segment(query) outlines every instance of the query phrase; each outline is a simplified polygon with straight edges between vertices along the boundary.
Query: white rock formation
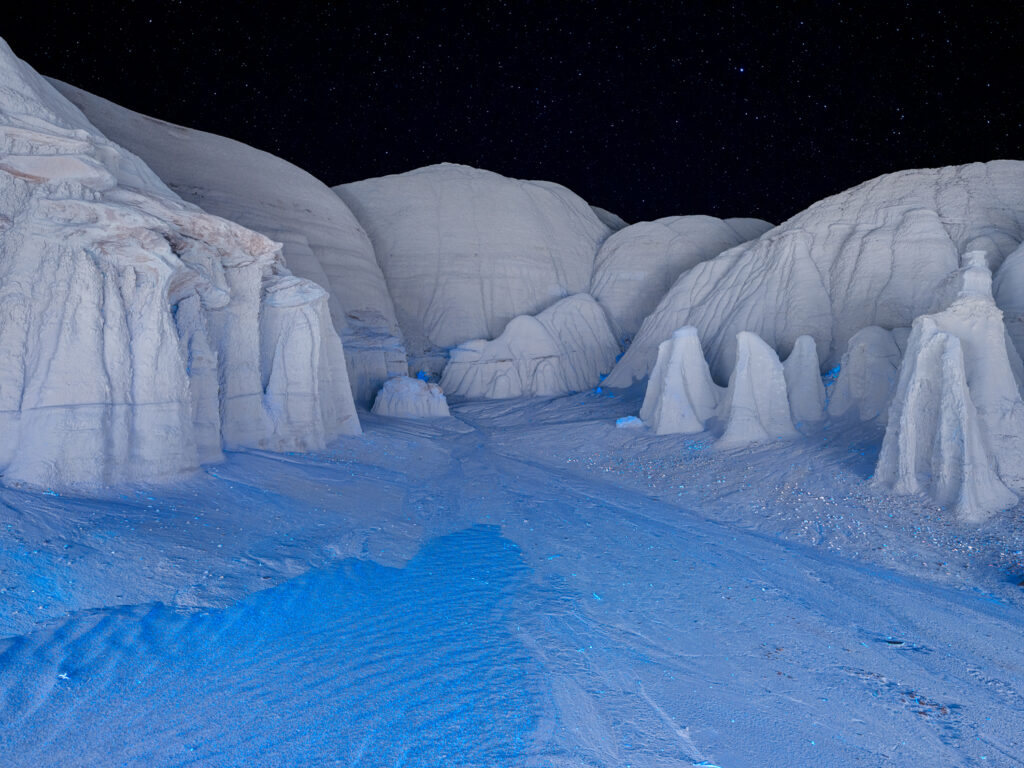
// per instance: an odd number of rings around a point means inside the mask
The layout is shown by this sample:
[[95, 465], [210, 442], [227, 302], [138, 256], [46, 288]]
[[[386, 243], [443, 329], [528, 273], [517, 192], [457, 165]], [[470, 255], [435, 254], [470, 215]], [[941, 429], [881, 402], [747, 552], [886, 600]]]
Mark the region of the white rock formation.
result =
[[440, 383], [445, 392], [467, 398], [507, 398], [525, 396], [551, 396], [589, 389], [599, 383], [601, 376], [611, 368], [619, 349], [609, 326], [605, 313], [593, 298], [585, 294], [578, 294], [562, 300], [535, 316], [524, 315], [513, 319], [498, 338], [491, 340], [473, 340], [452, 349]]
[[340, 432], [336, 426], [352, 420], [350, 428], [341, 432], [358, 433], [342, 343], [331, 322], [327, 292], [313, 282], [293, 276], [284, 276], [264, 280], [262, 287], [263, 295], [259, 318], [263, 407], [270, 420], [271, 430], [267, 439], [255, 441], [279, 450], [309, 450], [321, 448]]
[[347, 184], [334, 188], [369, 233], [392, 296], [408, 350], [415, 366], [436, 367], [447, 349], [472, 339], [498, 337], [513, 317], [536, 314], [568, 295], [588, 292], [595, 254], [611, 230], [597, 217], [588, 204], [566, 188], [547, 182], [517, 180], [461, 165], [441, 164], [404, 173]]
[[719, 409], [719, 417], [724, 424], [724, 432], [714, 445], [720, 448], [734, 448], [796, 436], [797, 432], [792, 423], [784, 368], [773, 349], [755, 334], [747, 332], [739, 332], [736, 345], [736, 362]]
[[429, 418], [446, 417], [450, 415], [446, 398], [441, 387], [423, 380], [406, 376], [400, 376], [387, 380], [376, 397], [371, 412], [378, 415], [408, 418]]
[[619, 230], [604, 242], [596, 257], [591, 292], [608, 313], [614, 330], [620, 339], [630, 339], [682, 273], [728, 249], [759, 235], [771, 228], [769, 223], [754, 219], [720, 219], [709, 216], [692, 215], [669, 217], [650, 222], [640, 222]]
[[955, 334], [962, 342], [966, 368], [967, 382], [993, 451], [1000, 476], [1014, 490], [1024, 490], [1024, 408], [1012, 360], [1012, 346], [1008, 345], [1001, 311], [995, 305], [992, 293], [992, 276], [986, 264], [984, 251], [966, 253], [961, 273], [962, 287], [958, 298], [947, 310], [932, 316], [939, 329]]
[[1011, 363], [1002, 316], [992, 297], [991, 273], [986, 264], [984, 250], [966, 254], [959, 276], [961, 288], [957, 299], [945, 311], [916, 318], [901, 367], [897, 393], [890, 407], [886, 433], [876, 470], [876, 481], [899, 492], [925, 491], [941, 503], [953, 505], [963, 520], [978, 520], [1017, 501], [1012, 492], [1024, 490], [1024, 407]]
[[1024, 242], [1008, 256], [995, 274], [993, 284], [993, 291], [996, 304], [1004, 313], [1004, 321], [1018, 357], [1024, 355]]
[[822, 421], [825, 416], [826, 395], [821, 376], [819, 361], [814, 340], [811, 336], [805, 335], [797, 338], [792, 351], [783, 364], [784, 374], [792, 419], [799, 424], [811, 424]]
[[612, 231], [617, 231], [629, 225], [628, 223], [618, 215], [600, 207], [591, 205], [591, 209], [600, 220]]
[[648, 375], [655, 361], [657, 345], [679, 327], [690, 324], [697, 328], [715, 380], [723, 381], [734, 355], [736, 332], [744, 330], [755, 332], [782, 355], [788, 354], [798, 336], [813, 335], [826, 368], [836, 365], [850, 338], [868, 324], [891, 328], [909, 325], [917, 315], [934, 310], [936, 288], [959, 264], [958, 254], [978, 247], [987, 251], [990, 268], [994, 268], [1024, 240], [1024, 161], [995, 161], [954, 167], [904, 171], [883, 176], [819, 202], [754, 241], [725, 252], [682, 274], [641, 328], [606, 383], [621, 388]]
[[652, 428], [656, 434], [691, 434], [703, 431], [707, 423], [716, 413], [723, 390], [713, 382], [695, 328], [685, 327], [674, 332], [671, 338], [659, 345], [657, 361], [648, 383], [644, 400], [640, 412], [640, 419]]
[[849, 341], [847, 350], [842, 357], [837, 378], [831, 389], [828, 405], [828, 414], [834, 418], [840, 418], [852, 413], [861, 421], [877, 421], [886, 424], [889, 405], [896, 389], [903, 352], [900, 339], [905, 347], [907, 329], [897, 329], [899, 333], [876, 326], [867, 326], [854, 335]]
[[998, 477], [966, 379], [965, 364], [960, 340], [952, 334], [940, 331], [927, 315], [914, 325], [909, 353], [902, 370], [898, 394], [890, 411], [889, 422], [875, 474], [875, 481], [903, 494], [924, 492], [941, 504], [952, 506], [960, 518], [969, 522], [981, 522], [992, 512], [1013, 505], [1018, 499]]
[[775, 226], [769, 222], [758, 218], [740, 217], [731, 217], [723, 220], [731, 229], [737, 233], [740, 244], [754, 240], [760, 237]]
[[341, 343], [329, 324], [324, 291], [287, 273], [278, 245], [264, 236], [180, 201], [142, 161], [106, 139], [85, 117], [0, 41], [0, 468], [4, 481], [51, 487], [165, 480], [221, 457], [221, 446], [290, 449], [318, 446], [332, 436], [360, 431], [345, 372]]
[[357, 401], [368, 405], [381, 384], [391, 376], [408, 372], [392, 301], [368, 237], [346, 205], [331, 189], [308, 173], [275, 156], [227, 138], [146, 117], [59, 81], [51, 81], [106, 137], [141, 157], [181, 198], [282, 243], [286, 265], [293, 274], [314, 281], [328, 292], [332, 320], [344, 343], [351, 382]]

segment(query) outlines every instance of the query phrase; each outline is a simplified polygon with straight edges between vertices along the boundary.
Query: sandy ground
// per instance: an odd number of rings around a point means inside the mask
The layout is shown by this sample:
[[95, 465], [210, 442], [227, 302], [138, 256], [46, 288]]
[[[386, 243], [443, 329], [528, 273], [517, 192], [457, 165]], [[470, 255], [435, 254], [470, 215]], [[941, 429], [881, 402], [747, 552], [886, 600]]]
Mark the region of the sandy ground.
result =
[[1024, 766], [1024, 600], [1020, 508], [979, 527], [964, 526], [921, 499], [894, 497], [868, 484], [881, 435], [865, 426], [832, 427], [789, 442], [729, 453], [714, 451], [707, 436], [667, 437], [615, 427], [615, 419], [638, 410], [638, 393], [593, 392], [559, 399], [464, 404], [453, 409], [456, 419], [418, 422], [363, 416], [364, 434], [316, 455], [237, 454], [183, 483], [88, 500], [0, 487], [0, 642], [0, 764], [14, 766], [328, 765], [633, 766]]

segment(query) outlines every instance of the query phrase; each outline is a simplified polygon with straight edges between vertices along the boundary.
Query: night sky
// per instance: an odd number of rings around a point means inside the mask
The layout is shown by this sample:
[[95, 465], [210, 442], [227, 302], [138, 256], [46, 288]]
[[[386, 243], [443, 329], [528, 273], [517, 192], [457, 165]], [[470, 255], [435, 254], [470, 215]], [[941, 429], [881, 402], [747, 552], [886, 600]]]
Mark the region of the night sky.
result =
[[756, 3], [475, 3], [470, 10], [443, 3], [364, 2], [327, 7], [327, 3], [295, 1], [289, 4], [152, 2], [113, 5], [21, 3], [0, 22], [0, 35], [34, 68], [146, 114], [235, 138], [295, 162], [330, 185], [446, 161], [465, 163], [512, 176], [555, 180], [631, 221], [685, 213], [760, 216], [778, 222], [814, 201], [886, 171], [1008, 157], [1024, 160], [1024, 11], [1019, 3], [887, 3], [791, 2], [776, 10]]

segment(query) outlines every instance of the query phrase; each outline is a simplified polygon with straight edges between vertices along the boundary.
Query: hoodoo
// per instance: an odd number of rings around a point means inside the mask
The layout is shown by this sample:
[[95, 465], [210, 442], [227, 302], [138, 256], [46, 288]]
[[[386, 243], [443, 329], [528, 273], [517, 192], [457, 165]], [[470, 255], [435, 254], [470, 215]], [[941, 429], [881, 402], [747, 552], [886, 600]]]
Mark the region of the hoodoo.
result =
[[724, 431], [715, 446], [722, 448], [733, 448], [785, 438], [795, 437], [797, 432], [792, 423], [784, 369], [773, 349], [755, 334], [741, 331], [737, 336], [736, 363], [720, 408], [721, 419], [724, 423]]
[[722, 395], [722, 389], [713, 382], [695, 328], [685, 327], [674, 332], [671, 338], [659, 345], [658, 359], [649, 381], [639, 417], [658, 434], [689, 434], [701, 432], [715, 413]]
[[52, 487], [166, 480], [221, 457], [221, 447], [284, 450], [320, 447], [335, 436], [360, 432], [339, 341], [329, 319], [326, 292], [288, 272], [279, 245], [263, 235], [207, 213], [181, 200], [138, 158], [104, 137], [76, 108], [0, 42], [0, 313], [0, 469], [5, 481]]
[[941, 504], [952, 504], [963, 520], [978, 520], [1017, 501], [1012, 491], [1024, 491], [1024, 408], [1010, 358], [1015, 352], [1007, 339], [1001, 313], [992, 297], [992, 278], [982, 250], [965, 254], [958, 277], [959, 293], [947, 310], [916, 318], [900, 371], [898, 388], [889, 411], [887, 428], [875, 475], [876, 481], [899, 492], [926, 491]]

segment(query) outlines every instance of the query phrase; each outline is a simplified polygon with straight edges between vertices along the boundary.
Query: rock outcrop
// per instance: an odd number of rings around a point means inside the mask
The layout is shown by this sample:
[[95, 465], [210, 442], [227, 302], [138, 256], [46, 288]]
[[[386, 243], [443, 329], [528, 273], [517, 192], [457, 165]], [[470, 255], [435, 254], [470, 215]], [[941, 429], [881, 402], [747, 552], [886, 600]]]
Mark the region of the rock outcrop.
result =
[[653, 367], [658, 344], [683, 325], [696, 326], [715, 380], [724, 381], [734, 356], [736, 333], [754, 331], [781, 355], [787, 356], [799, 335], [814, 337], [820, 358], [828, 369], [836, 365], [852, 336], [869, 324], [888, 329], [909, 326], [916, 316], [935, 310], [938, 290], [950, 272], [958, 269], [960, 252], [983, 249], [993, 270], [1024, 240], [1024, 162], [1003, 160], [952, 167], [903, 171], [880, 177], [817, 203], [752, 242], [733, 248], [684, 272], [646, 320], [607, 383], [620, 388], [647, 376]]
[[328, 186], [289, 162], [231, 139], [146, 117], [64, 83], [51, 81], [55, 88], [79, 108], [106, 137], [141, 157], [177, 195], [211, 213], [255, 230], [282, 244], [285, 264], [291, 273], [319, 284], [327, 293], [331, 318], [344, 343], [350, 379], [356, 400], [368, 406], [381, 384], [391, 376], [407, 373], [406, 360], [392, 301], [368, 237], [344, 202]]
[[589, 389], [599, 383], [602, 375], [611, 369], [619, 348], [609, 327], [605, 313], [591, 296], [579, 294], [562, 300], [535, 316], [523, 316], [513, 319], [498, 338], [491, 340], [473, 340], [452, 349], [440, 383], [445, 392], [467, 398], [507, 398], [525, 396], [551, 396]]
[[629, 225], [628, 223], [618, 215], [598, 206], [591, 205], [591, 208], [595, 215], [612, 231], [617, 231]]
[[798, 424], [813, 424], [824, 420], [826, 397], [825, 389], [822, 381], [815, 343], [812, 337], [805, 335], [797, 339], [792, 351], [783, 364], [785, 380], [792, 419]]
[[51, 487], [167, 480], [220, 457], [222, 446], [292, 450], [322, 446], [328, 438], [360, 431], [345, 370], [342, 345], [329, 322], [326, 291], [287, 272], [278, 245], [263, 235], [207, 213], [181, 200], [138, 158], [107, 139], [75, 107], [0, 42], [0, 468], [4, 481]]
[[695, 328], [685, 327], [674, 332], [671, 338], [659, 345], [658, 358], [648, 383], [639, 418], [657, 434], [690, 434], [702, 432], [710, 419], [714, 418], [723, 392], [712, 380]]
[[734, 448], [798, 436], [791, 417], [784, 368], [773, 349], [755, 334], [747, 332], [739, 332], [736, 344], [736, 362], [719, 409], [719, 418], [724, 425], [723, 433], [714, 445], [720, 448]]
[[948, 309], [915, 319], [901, 367], [897, 391], [889, 410], [887, 427], [875, 474], [876, 481], [901, 493], [926, 492], [940, 503], [952, 505], [963, 520], [977, 521], [1016, 502], [1014, 492], [1024, 491], [1024, 409], [1001, 314], [992, 297], [991, 273], [986, 264], [984, 250], [966, 254], [959, 276], [960, 292]]
[[761, 234], [771, 228], [771, 224], [755, 219], [720, 219], [709, 216], [692, 215], [669, 217], [650, 222], [640, 222], [619, 230], [604, 242], [596, 257], [591, 292], [608, 313], [614, 330], [620, 339], [627, 340], [634, 336], [647, 316], [651, 313], [682, 273], [724, 251]]
[[835, 382], [831, 389], [828, 405], [829, 417], [840, 418], [853, 414], [860, 421], [876, 421], [884, 425], [888, 418], [888, 408], [897, 386], [900, 366], [909, 333], [909, 328], [900, 328], [889, 331], [877, 326], [867, 326], [854, 335], [850, 340], [841, 361]]
[[994, 299], [998, 307], [1003, 311], [1005, 324], [1018, 356], [1024, 355], [1024, 242], [1009, 255], [994, 275], [993, 288]]
[[334, 188], [368, 232], [392, 296], [403, 335], [414, 366], [440, 371], [448, 349], [473, 339], [496, 339], [514, 317], [537, 314], [564, 297], [589, 291], [594, 255], [611, 231], [582, 199], [562, 186], [548, 182], [515, 180], [464, 165], [439, 164], [396, 175], [355, 182]]

